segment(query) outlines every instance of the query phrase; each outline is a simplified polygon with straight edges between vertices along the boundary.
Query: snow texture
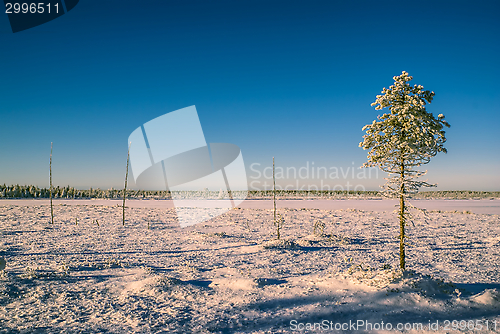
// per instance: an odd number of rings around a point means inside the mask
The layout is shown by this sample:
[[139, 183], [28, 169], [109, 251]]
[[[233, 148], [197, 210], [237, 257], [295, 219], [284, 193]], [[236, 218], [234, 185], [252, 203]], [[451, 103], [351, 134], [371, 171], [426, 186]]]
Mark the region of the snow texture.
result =
[[[434, 210], [416, 215], [415, 226], [409, 226], [408, 272], [398, 271], [398, 220], [391, 210], [383, 211], [352, 209], [325, 210], [312, 208], [279, 208], [285, 220], [281, 241], [274, 240], [273, 210], [257, 208], [236, 208], [206, 223], [183, 228], [177, 224], [174, 209], [129, 207], [125, 228], [121, 223], [121, 208], [116, 205], [56, 205], [55, 210], [55, 225], [50, 225], [50, 208], [46, 205], [15, 205], [2, 203], [0, 210], [0, 258], [5, 258], [6, 266], [0, 273], [0, 333], [55, 333], [290, 333], [293, 321], [313, 324], [325, 320], [341, 323], [359, 320], [397, 324], [421, 322], [425, 327], [430, 322], [451, 320], [489, 320], [490, 330], [482, 329], [481, 333], [492, 332], [493, 321], [500, 327], [500, 222], [498, 214], [482, 214]], [[404, 331], [410, 333], [435, 332], [424, 328]], [[350, 330], [333, 332], [372, 332], [362, 328], [355, 331]], [[462, 333], [479, 331], [465, 329]]]

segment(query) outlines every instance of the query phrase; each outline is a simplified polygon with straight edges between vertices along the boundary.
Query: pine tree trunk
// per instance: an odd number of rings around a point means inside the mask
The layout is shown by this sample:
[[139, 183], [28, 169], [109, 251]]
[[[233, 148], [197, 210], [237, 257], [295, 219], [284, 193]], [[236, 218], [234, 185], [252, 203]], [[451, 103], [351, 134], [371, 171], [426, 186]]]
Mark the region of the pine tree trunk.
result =
[[[122, 216], [122, 223], [124, 227], [125, 225], [125, 209], [126, 193], [127, 189], [128, 173], [129, 163], [130, 153], [130, 149], [131, 143], [130, 143], [128, 148], [127, 157], [126, 171], [125, 182], [124, 186], [123, 195]], [[148, 230], [149, 228], [149, 221], [148, 223]]]
[[278, 222], [277, 224], [276, 217], [276, 193], [275, 174], [275, 169], [274, 156], [273, 159], [273, 196], [274, 214], [274, 224], [276, 225], [277, 229], [277, 238], [279, 241], [280, 237], [280, 226]]
[[405, 160], [401, 159], [401, 163], [400, 186], [400, 210], [399, 214], [400, 218], [400, 269], [405, 270], [405, 232], [405, 207], [404, 194], [405, 190], [404, 183], [404, 161]]
[[52, 181], [52, 167], [51, 169], [52, 163], [52, 158], [53, 144], [51, 141], [51, 146], [50, 161], [49, 165], [50, 179], [50, 202], [51, 220], [51, 224], [54, 224], [54, 218], [53, 207], [52, 192], [53, 188]]

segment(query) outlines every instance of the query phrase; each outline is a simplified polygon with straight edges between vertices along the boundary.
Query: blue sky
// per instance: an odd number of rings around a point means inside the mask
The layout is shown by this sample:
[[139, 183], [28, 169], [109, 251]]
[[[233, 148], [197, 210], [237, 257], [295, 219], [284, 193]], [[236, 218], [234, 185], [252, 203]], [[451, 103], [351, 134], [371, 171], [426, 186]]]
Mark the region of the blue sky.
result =
[[[123, 188], [128, 136], [134, 129], [157, 116], [195, 104], [208, 142], [236, 143], [241, 149], [250, 181], [262, 182], [255, 170], [264, 171], [275, 155], [278, 167], [298, 169], [306, 166], [345, 169], [363, 164], [367, 153], [357, 146], [363, 134], [361, 128], [379, 115], [370, 105], [383, 88], [392, 84], [392, 77], [405, 70], [414, 77], [413, 82], [437, 93], [428, 110], [434, 114], [443, 113], [452, 126], [447, 131], [448, 154], [439, 154], [426, 167], [429, 181], [439, 183], [438, 189], [500, 190], [499, 164], [500, 84], [499, 79], [500, 37], [500, 3], [496, 1], [418, 1], [166, 1], [90, 0], [80, 2], [73, 10], [55, 20], [31, 29], [12, 34], [6, 14], [0, 15], [0, 116], [2, 128], [0, 146], [0, 183], [48, 185], [48, 166], [50, 142], [54, 142], [54, 184], [82, 187]], [[366, 189], [377, 189], [384, 181], [381, 174], [378, 179], [345, 178], [324, 180], [331, 185], [359, 184]], [[283, 186], [293, 184], [296, 180], [283, 178], [278, 181]], [[320, 180], [311, 178], [304, 183], [319, 184]]]

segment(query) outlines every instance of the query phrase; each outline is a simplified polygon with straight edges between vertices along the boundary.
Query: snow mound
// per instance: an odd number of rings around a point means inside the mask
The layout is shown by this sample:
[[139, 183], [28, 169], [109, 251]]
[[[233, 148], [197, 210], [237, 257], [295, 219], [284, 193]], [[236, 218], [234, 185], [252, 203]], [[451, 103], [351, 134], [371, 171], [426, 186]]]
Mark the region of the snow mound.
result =
[[199, 231], [193, 231], [189, 236], [188, 238], [194, 240], [201, 240], [214, 239], [218, 239], [229, 238], [230, 237], [227, 233], [223, 231], [221, 232], [217, 232], [207, 233]]
[[257, 284], [258, 287], [263, 287], [269, 285], [278, 285], [286, 283], [286, 280], [269, 278], [257, 278], [253, 281]]
[[257, 283], [251, 279], [239, 278], [241, 279], [235, 278], [220, 278], [218, 279], [214, 279], [212, 283], [207, 287], [212, 288], [227, 289], [237, 291], [246, 291], [251, 290], [257, 287]]
[[412, 271], [405, 271], [391, 284], [389, 285], [390, 291], [400, 291], [415, 292], [421, 295], [434, 297], [441, 296], [450, 296], [456, 293], [456, 286], [450, 282], [446, 282], [442, 279], [434, 277], [430, 275], [425, 275]]
[[363, 284], [381, 289], [386, 288], [391, 284], [399, 280], [403, 274], [401, 270], [395, 270], [388, 266], [381, 269], [376, 269], [362, 263], [360, 264], [351, 266], [347, 271], [341, 274], [342, 278], [349, 280], [355, 284]]
[[212, 233], [207, 233], [206, 235], [207, 237], [218, 238], [226, 238], [230, 236], [225, 233], [227, 232], [214, 232]]
[[496, 289], [486, 289], [486, 290], [478, 294], [471, 297], [470, 300], [471, 300], [479, 304], [488, 305], [492, 305], [500, 306], [500, 292]]
[[263, 246], [266, 249], [293, 249], [298, 248], [301, 246], [294, 241], [295, 240], [287, 239], [274, 239], [264, 243]]
[[352, 240], [348, 237], [341, 235], [320, 233], [315, 233], [317, 234], [312, 234], [302, 238], [297, 241], [298, 244], [303, 247], [312, 247], [317, 246], [315, 247], [322, 246], [330, 247], [333, 245], [347, 245], [352, 243]]
[[456, 293], [456, 286], [439, 278], [428, 275], [424, 275], [411, 270], [403, 271], [399, 269], [393, 269], [386, 265], [380, 269], [372, 268], [361, 264], [350, 267], [343, 276], [356, 284], [363, 284], [380, 289], [386, 289], [390, 292], [412, 292], [424, 296], [450, 296]]
[[233, 277], [229, 278], [219, 278], [215, 279], [210, 283], [209, 288], [215, 288], [224, 290], [227, 289], [237, 291], [242, 291], [246, 290], [248, 291], [253, 290], [257, 288], [263, 288], [267, 286], [271, 286], [280, 285], [287, 283], [287, 281], [282, 279], [268, 278], [253, 278], [255, 279], [247, 278], [236, 278]]

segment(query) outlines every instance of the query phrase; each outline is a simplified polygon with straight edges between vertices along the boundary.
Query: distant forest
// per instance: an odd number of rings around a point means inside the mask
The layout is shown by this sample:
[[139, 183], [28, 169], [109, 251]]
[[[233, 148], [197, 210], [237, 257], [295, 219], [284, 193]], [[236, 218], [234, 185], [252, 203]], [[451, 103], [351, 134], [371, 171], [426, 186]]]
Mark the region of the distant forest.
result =
[[[334, 199], [357, 198], [383, 198], [382, 192], [376, 191], [329, 191], [277, 190], [277, 198], [329, 198]], [[52, 194], [53, 198], [66, 199], [118, 199], [123, 198], [123, 189], [112, 189], [103, 190], [98, 188], [82, 189], [76, 189], [70, 186], [62, 187], [57, 186], [52, 188]], [[500, 191], [491, 192], [481, 191], [465, 191], [428, 191], [417, 193], [413, 198], [426, 199], [436, 198], [457, 199], [477, 199], [500, 198]], [[50, 198], [50, 188], [42, 188], [32, 185], [6, 185], [0, 185], [0, 198]], [[171, 191], [138, 190], [127, 190], [126, 197], [133, 199], [171, 199]], [[193, 195], [205, 194], [209, 198], [217, 198], [221, 196], [221, 191], [214, 191], [202, 190], [200, 191], [185, 191], [186, 197], [190, 197]], [[266, 191], [249, 191], [247, 198], [270, 198], [274, 195], [270, 189]]]
[[[93, 198], [108, 199], [116, 199], [123, 198], [123, 189], [112, 189], [103, 190], [98, 188], [96, 189], [91, 188], [86, 190], [76, 189], [70, 186], [62, 187], [57, 186], [52, 188], [52, 198], [71, 199], [89, 199]], [[0, 185], [0, 198], [50, 198], [50, 188], [42, 188], [32, 185], [13, 185], [9, 186], [5, 185]], [[127, 190], [127, 198], [151, 198], [153, 197], [170, 199], [170, 191], [155, 191], [133, 190]]]

